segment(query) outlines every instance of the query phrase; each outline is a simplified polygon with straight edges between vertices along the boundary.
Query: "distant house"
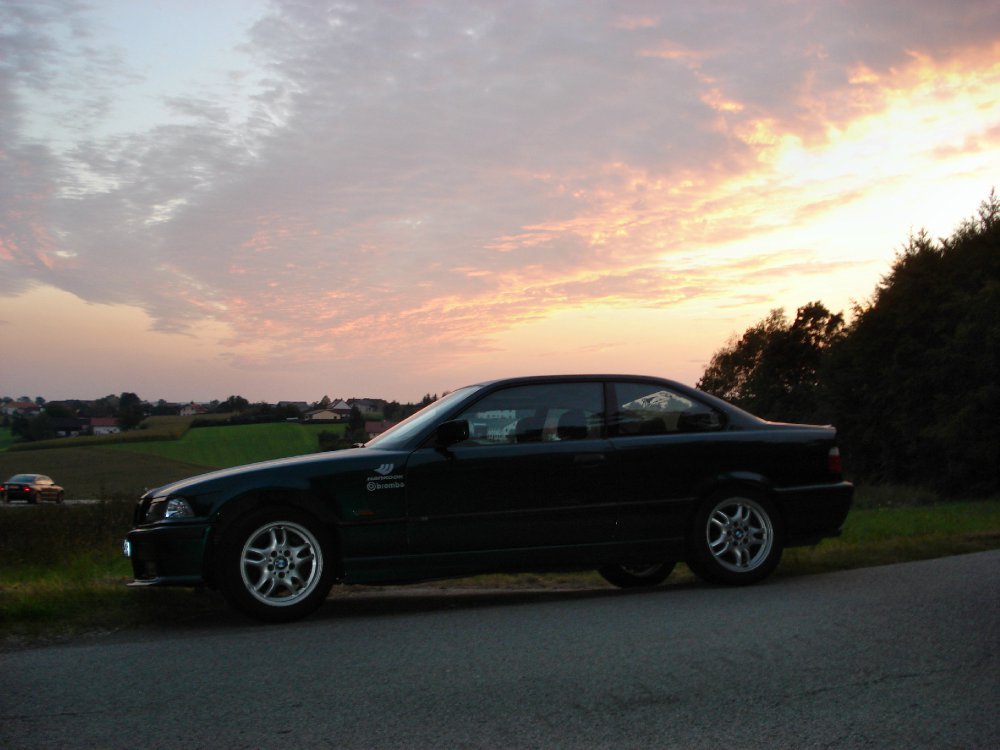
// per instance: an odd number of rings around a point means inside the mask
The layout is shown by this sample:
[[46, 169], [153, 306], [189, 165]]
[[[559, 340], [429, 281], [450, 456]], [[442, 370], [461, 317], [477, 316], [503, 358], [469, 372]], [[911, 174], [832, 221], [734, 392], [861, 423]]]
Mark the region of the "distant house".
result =
[[361, 399], [351, 399], [348, 401], [349, 405], [357, 408], [364, 415], [368, 415], [382, 412], [386, 406], [386, 401], [382, 399], [372, 399], [365, 398]]
[[393, 421], [380, 420], [376, 421], [365, 421], [365, 431], [369, 438], [371, 439], [381, 434], [399, 422]]
[[304, 416], [304, 420], [312, 422], [326, 422], [341, 421], [341, 416], [336, 412], [328, 408], [326, 409], [319, 409], [308, 411]]
[[92, 417], [90, 421], [91, 434], [96, 435], [103, 435], [116, 434], [121, 431], [119, 422], [117, 418], [109, 417]]
[[203, 405], [192, 402], [180, 408], [180, 416], [197, 416], [203, 414], [208, 413], [209, 409]]
[[3, 409], [3, 413], [10, 416], [17, 414], [21, 414], [25, 416], [31, 416], [41, 411], [40, 407], [35, 403], [31, 401], [13, 401], [4, 405]]
[[339, 419], [347, 419], [350, 417], [351, 409], [351, 405], [342, 400], [338, 400], [328, 407], [330, 410], [337, 414]]

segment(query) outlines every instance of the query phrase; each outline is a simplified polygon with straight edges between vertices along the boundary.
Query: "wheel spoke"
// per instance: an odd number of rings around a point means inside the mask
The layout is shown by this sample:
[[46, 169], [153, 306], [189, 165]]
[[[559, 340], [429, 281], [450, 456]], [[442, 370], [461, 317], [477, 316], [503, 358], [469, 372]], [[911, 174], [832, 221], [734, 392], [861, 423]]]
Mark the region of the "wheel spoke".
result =
[[266, 597], [270, 595], [274, 588], [274, 583], [275, 579], [272, 576], [265, 573], [260, 578], [254, 587], [254, 591], [255, 591], [262, 596]]

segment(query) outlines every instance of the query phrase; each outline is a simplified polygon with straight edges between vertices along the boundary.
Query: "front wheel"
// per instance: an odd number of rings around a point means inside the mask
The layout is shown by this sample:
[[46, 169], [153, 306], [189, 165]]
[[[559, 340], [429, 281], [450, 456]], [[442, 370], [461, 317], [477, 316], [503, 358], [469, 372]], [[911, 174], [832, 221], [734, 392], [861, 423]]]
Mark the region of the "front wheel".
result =
[[332, 546], [327, 531], [314, 517], [295, 509], [282, 507], [261, 509], [237, 520], [232, 526], [224, 531], [219, 550], [217, 576], [220, 589], [231, 606], [255, 618], [270, 622], [286, 622], [301, 618], [315, 610], [325, 599], [331, 586], [333, 574]]
[[599, 574], [608, 582], [618, 587], [623, 588], [651, 587], [662, 583], [671, 573], [676, 563], [672, 562], [642, 563], [619, 563], [603, 567], [598, 570]]
[[689, 533], [687, 562], [692, 571], [706, 581], [731, 585], [744, 585], [758, 582], [772, 573], [780, 561], [783, 548], [783, 528], [780, 516], [771, 502], [754, 492], [737, 490], [710, 497], [700, 508]]

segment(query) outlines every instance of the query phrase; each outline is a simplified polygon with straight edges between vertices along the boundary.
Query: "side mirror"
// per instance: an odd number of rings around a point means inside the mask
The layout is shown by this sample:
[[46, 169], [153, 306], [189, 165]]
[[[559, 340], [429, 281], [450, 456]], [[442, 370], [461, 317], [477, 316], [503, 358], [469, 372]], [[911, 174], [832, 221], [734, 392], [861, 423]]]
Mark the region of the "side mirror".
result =
[[470, 435], [469, 424], [466, 420], [455, 420], [445, 422], [438, 426], [435, 437], [435, 447], [443, 449], [455, 444], [468, 440]]

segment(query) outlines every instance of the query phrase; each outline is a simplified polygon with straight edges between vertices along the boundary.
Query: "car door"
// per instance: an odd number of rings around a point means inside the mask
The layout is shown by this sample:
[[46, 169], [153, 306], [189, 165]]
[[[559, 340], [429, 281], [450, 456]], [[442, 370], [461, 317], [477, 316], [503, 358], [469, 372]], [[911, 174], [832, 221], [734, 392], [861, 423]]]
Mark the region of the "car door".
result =
[[461, 553], [488, 550], [522, 550], [525, 561], [555, 554], [572, 557], [578, 550], [612, 539], [616, 508], [611, 496], [613, 480], [608, 454], [610, 447], [604, 436], [602, 383], [573, 381], [510, 386], [490, 392], [456, 417], [469, 423], [469, 439], [446, 449], [425, 447], [412, 454], [407, 466], [408, 520], [410, 551], [418, 553]]
[[715, 476], [720, 467], [731, 463], [727, 457], [737, 448], [734, 442], [719, 438], [725, 423], [724, 416], [707, 404], [656, 381], [616, 381], [609, 388], [609, 433], [620, 478], [621, 505], [618, 520], [618, 534], [621, 541], [680, 539], [685, 533], [687, 521], [701, 484]]

